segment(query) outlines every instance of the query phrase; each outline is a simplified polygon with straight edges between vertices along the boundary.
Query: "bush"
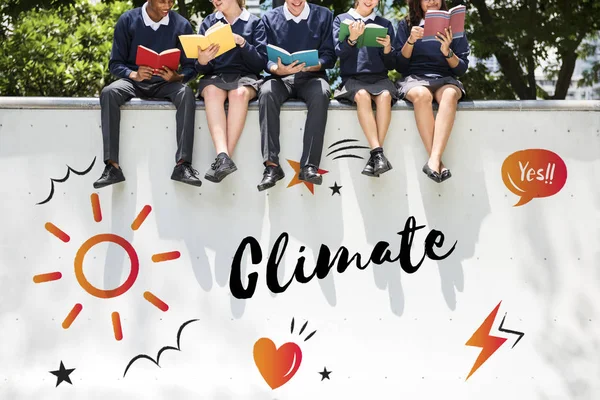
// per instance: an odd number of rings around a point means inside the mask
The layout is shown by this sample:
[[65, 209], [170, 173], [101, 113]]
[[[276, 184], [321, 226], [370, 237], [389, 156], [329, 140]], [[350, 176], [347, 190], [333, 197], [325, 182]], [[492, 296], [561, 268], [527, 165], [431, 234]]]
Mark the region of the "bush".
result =
[[119, 16], [132, 7], [128, 1], [118, 1], [108, 4], [100, 3], [93, 5], [84, 0], [78, 0], [74, 5], [64, 6], [49, 10], [33, 10], [23, 13], [15, 23], [10, 34], [0, 45], [0, 96], [50, 96], [83, 97], [97, 96], [102, 88], [112, 80], [108, 67], [114, 27]]

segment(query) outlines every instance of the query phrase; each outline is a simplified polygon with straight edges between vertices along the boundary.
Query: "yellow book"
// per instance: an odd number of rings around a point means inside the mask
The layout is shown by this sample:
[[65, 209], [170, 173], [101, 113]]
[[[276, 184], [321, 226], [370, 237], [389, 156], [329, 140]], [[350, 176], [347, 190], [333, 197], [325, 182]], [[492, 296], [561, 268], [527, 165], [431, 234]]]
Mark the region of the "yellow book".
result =
[[233, 33], [229, 24], [224, 24], [221, 22], [217, 22], [206, 31], [204, 35], [195, 34], [179, 36], [183, 49], [187, 58], [198, 58], [198, 46], [202, 50], [207, 49], [212, 44], [219, 44], [220, 47], [218, 52], [215, 57], [219, 56], [224, 53], [236, 47]]

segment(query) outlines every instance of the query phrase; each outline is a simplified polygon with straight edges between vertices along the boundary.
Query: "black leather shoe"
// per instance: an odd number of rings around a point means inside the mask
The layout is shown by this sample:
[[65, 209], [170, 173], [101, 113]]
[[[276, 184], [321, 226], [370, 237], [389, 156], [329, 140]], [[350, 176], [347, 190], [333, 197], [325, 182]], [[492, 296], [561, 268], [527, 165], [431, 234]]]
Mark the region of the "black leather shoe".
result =
[[374, 154], [373, 155], [374, 170], [373, 173], [378, 176], [392, 169], [393, 168], [391, 164], [387, 159], [383, 153], [384, 152], [378, 152]]
[[283, 169], [278, 165], [277, 166], [267, 165], [264, 171], [262, 180], [258, 186], [257, 184], [258, 191], [262, 191], [275, 186], [276, 182], [284, 178], [285, 176]]
[[226, 153], [221, 153], [216, 157], [215, 161], [205, 175], [205, 179], [206, 179], [214, 183], [218, 183], [222, 181], [226, 176], [236, 171], [237, 167], [233, 161]]
[[372, 154], [369, 159], [362, 172], [362, 174], [363, 174], [370, 177], [379, 177], [379, 176], [374, 174], [374, 162]]
[[318, 168], [312, 165], [307, 165], [302, 167], [299, 173], [299, 180], [304, 181], [318, 185], [322, 185], [322, 175], [318, 173]]
[[199, 187], [203, 184], [198, 177], [198, 171], [193, 168], [190, 163], [184, 162], [184, 163], [176, 165], [171, 176], [171, 179], [180, 182]]
[[103, 172], [101, 176], [98, 180], [93, 183], [93, 187], [97, 189], [114, 184], [125, 181], [125, 178], [122, 169], [114, 167], [112, 164], [108, 163], [105, 167]]
[[442, 182], [441, 181], [441, 177], [439, 173], [429, 167], [428, 163], [425, 163], [422, 170], [429, 178], [438, 183]]
[[449, 169], [443, 169], [440, 175], [440, 182], [442, 182], [452, 177], [452, 175]]

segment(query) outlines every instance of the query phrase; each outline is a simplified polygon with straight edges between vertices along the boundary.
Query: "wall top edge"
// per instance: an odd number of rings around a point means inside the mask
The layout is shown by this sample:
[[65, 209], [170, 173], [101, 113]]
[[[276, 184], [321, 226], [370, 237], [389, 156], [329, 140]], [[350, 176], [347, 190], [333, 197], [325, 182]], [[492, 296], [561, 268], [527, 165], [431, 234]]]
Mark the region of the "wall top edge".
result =
[[[488, 111], [600, 111], [600, 100], [481, 100], [479, 101], [464, 101], [459, 103], [459, 110]], [[100, 109], [99, 98], [36, 97], [0, 97], [0, 109]], [[135, 110], [175, 109], [171, 102], [165, 101], [144, 100], [135, 98], [123, 105], [121, 109]], [[281, 109], [288, 110], [306, 110], [305, 102], [297, 101], [287, 101]], [[354, 110], [355, 107], [332, 100], [330, 104], [330, 110]], [[405, 101], [400, 101], [392, 109], [397, 110], [412, 110], [412, 105]], [[204, 109], [203, 101], [196, 101], [196, 109]], [[258, 109], [257, 101], [253, 101], [250, 105], [250, 109]]]

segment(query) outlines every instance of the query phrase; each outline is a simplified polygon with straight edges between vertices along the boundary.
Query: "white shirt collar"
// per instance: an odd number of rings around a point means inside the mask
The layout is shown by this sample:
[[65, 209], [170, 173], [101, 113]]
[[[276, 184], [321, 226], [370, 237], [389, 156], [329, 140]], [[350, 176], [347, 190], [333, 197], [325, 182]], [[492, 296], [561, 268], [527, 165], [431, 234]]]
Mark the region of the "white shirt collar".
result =
[[419, 24], [420, 27], [424, 26], [425, 22], [424, 18], [423, 20], [422, 18]]
[[305, 2], [305, 5], [303, 10], [298, 17], [294, 16], [289, 10], [287, 6], [287, 3], [284, 3], [283, 7], [284, 15], [287, 21], [292, 20], [297, 23], [301, 22], [303, 20], [307, 20], [309, 16], [310, 12], [310, 10], [308, 2]]
[[143, 18], [145, 25], [151, 27], [155, 32], [160, 26], [161, 25], [168, 25], [169, 23], [169, 16], [168, 14], [159, 21], [157, 22], [153, 21], [148, 14], [146, 9], [148, 4], [146, 1], [142, 7], [142, 12]]
[[214, 14], [217, 19], [224, 19], [231, 25], [235, 24], [235, 22], [239, 19], [246, 22], [249, 20], [251, 14], [248, 10], [244, 8], [241, 13], [235, 20], [231, 22], [227, 21], [227, 20], [222, 12], [218, 11]]
[[351, 8], [348, 12], [352, 17], [358, 20], [358, 19], [362, 19], [364, 21], [374, 20], [376, 16], [375, 9], [373, 9], [372, 13], [366, 17], [361, 16], [354, 8]]

